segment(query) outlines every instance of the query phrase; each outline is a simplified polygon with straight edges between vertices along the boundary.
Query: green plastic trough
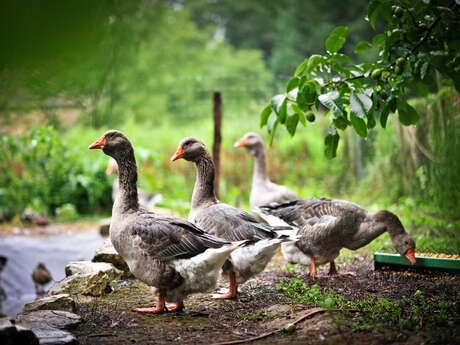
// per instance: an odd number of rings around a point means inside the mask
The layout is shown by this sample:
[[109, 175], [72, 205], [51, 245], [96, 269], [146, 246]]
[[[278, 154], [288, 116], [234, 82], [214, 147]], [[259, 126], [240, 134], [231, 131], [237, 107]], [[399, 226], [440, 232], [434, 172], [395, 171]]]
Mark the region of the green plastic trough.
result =
[[380, 253], [378, 252], [374, 254], [374, 265], [375, 269], [379, 269], [383, 266], [397, 266], [402, 267], [425, 268], [448, 270], [460, 271], [460, 259], [445, 258], [427, 257], [416, 256], [416, 264], [412, 265], [409, 260], [402, 256], [398, 254]]

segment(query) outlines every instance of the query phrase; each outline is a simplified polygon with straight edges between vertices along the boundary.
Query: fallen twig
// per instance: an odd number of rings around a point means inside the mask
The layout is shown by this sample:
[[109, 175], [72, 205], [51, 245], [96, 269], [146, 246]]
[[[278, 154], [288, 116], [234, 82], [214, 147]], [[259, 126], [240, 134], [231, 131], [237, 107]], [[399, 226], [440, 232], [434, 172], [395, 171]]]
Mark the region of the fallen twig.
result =
[[[285, 327], [269, 332], [265, 333], [261, 335], [249, 338], [232, 341], [226, 342], [216, 343], [212, 345], [229, 345], [245, 343], [250, 342], [268, 337], [269, 336], [281, 331], [285, 329]], [[292, 324], [296, 324], [313, 315], [321, 312], [328, 311], [328, 309], [321, 308], [317, 307], [317, 308], [310, 309], [307, 313], [303, 315], [293, 322]]]

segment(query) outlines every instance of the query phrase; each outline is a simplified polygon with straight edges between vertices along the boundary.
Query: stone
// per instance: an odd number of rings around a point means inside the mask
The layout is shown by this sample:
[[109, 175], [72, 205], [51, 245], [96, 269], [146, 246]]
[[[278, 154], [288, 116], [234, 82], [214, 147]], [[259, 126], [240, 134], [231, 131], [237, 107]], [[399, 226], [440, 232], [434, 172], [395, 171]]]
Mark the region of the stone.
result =
[[59, 329], [69, 329], [74, 328], [83, 321], [80, 316], [76, 314], [70, 312], [57, 310], [37, 310], [39, 311], [25, 312], [21, 313], [17, 315], [16, 322], [21, 325], [25, 326], [32, 329], [39, 328], [43, 325]]
[[32, 330], [39, 340], [39, 345], [77, 345], [79, 344], [76, 338], [69, 332], [65, 330], [61, 330], [56, 328], [44, 325], [42, 325], [32, 329]]
[[118, 269], [124, 272], [122, 279], [132, 277], [132, 273], [129, 270], [129, 268], [124, 259], [120, 256], [111, 243], [110, 239], [107, 239], [101, 247], [97, 249], [94, 256], [92, 260], [94, 262], [105, 262], [110, 263]]
[[28, 303], [24, 306], [24, 311], [47, 310], [59, 310], [71, 312], [75, 312], [76, 308], [76, 304], [74, 300], [70, 296], [69, 294], [59, 294], [57, 295], [49, 296], [38, 299], [32, 302]]
[[5, 345], [16, 345], [21, 344], [34, 345], [38, 345], [39, 341], [35, 334], [28, 328], [24, 327], [20, 325], [16, 325], [14, 320], [9, 317], [0, 318], [0, 344]]
[[109, 232], [111, 220], [111, 218], [106, 218], [102, 220], [101, 220], [99, 224], [99, 232], [101, 236], [105, 237], [109, 236]]
[[104, 262], [79, 261], [73, 261], [75, 262], [70, 262], [66, 265], [65, 270], [66, 276], [70, 276], [75, 274], [79, 274], [94, 273], [101, 271], [107, 274], [110, 280], [110, 281], [115, 280], [120, 280], [124, 273], [120, 270], [114, 267], [112, 264]]
[[82, 274], [84, 273], [75, 274], [55, 283], [48, 291], [48, 296], [61, 294], [80, 295], [86, 295], [98, 297], [110, 291], [110, 280], [107, 274], [102, 271], [98, 271], [98, 272]]

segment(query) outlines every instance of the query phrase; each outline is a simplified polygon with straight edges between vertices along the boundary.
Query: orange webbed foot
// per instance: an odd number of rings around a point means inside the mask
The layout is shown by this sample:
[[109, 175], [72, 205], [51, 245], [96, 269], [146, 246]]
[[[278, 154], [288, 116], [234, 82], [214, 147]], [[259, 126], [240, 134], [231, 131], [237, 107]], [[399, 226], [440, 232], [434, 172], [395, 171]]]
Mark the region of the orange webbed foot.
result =
[[135, 308], [134, 311], [144, 313], [160, 313], [167, 312], [168, 310], [165, 306], [161, 307], [162, 306], [158, 306], [154, 307], [149, 307], [139, 308]]

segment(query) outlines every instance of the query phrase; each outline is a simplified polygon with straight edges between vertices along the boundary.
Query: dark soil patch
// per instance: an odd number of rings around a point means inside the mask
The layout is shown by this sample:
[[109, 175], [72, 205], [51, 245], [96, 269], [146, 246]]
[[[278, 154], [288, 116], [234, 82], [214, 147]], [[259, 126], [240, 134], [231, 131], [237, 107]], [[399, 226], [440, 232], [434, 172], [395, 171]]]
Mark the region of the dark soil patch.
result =
[[[122, 281], [116, 284], [111, 294], [91, 301], [81, 301], [78, 313], [83, 317], [84, 323], [73, 331], [82, 345], [117, 344], [165, 344], [176, 342], [183, 344], [210, 344], [250, 338], [269, 331], [282, 328], [308, 311], [313, 305], [299, 304], [288, 297], [286, 293], [278, 291], [277, 286], [281, 281], [288, 282], [301, 274], [300, 280], [308, 286], [318, 284], [323, 292], [333, 289], [335, 293], [353, 301], [359, 301], [367, 298], [376, 299], [382, 297], [394, 301], [414, 298], [415, 291], [420, 290], [427, 300], [441, 296], [452, 303], [455, 316], [451, 325], [435, 323], [435, 329], [426, 330], [423, 324], [417, 329], [399, 330], [397, 339], [388, 335], [387, 330], [371, 325], [368, 330], [357, 330], [353, 325], [356, 315], [352, 312], [346, 313], [333, 311], [317, 314], [299, 323], [293, 333], [279, 332], [253, 344], [405, 344], [440, 343], [435, 332], [443, 333], [442, 341], [448, 343], [460, 343], [460, 302], [457, 298], [460, 288], [460, 274], [440, 272], [420, 272], [412, 270], [400, 272], [385, 270], [373, 272], [371, 261], [355, 255], [351, 261], [341, 264], [341, 269], [352, 269], [357, 273], [357, 277], [345, 277], [315, 278], [305, 277], [303, 268], [286, 265], [284, 259], [278, 254], [265, 272], [243, 285], [239, 297], [234, 300], [214, 301], [205, 294], [190, 296], [185, 302], [185, 312], [156, 315], [142, 314], [131, 311], [135, 307], [155, 305], [155, 298], [148, 287], [135, 280]], [[227, 286], [224, 282], [220, 282], [221, 287]], [[428, 319], [436, 315], [427, 315]]]

